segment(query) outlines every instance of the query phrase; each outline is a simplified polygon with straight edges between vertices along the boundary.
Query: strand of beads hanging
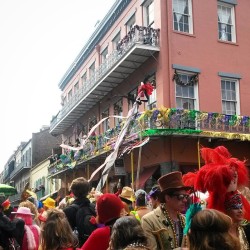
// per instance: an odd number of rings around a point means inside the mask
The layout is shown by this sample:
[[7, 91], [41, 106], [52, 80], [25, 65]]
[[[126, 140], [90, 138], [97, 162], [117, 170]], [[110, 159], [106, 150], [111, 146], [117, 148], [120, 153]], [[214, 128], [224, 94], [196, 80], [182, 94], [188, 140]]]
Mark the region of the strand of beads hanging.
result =
[[[166, 224], [164, 223], [167, 227], [171, 227], [171, 228], [173, 232], [174, 239], [171, 239], [173, 238], [169, 236], [169, 241], [172, 249], [179, 247], [177, 240], [176, 230], [175, 229], [174, 222], [167, 211], [164, 203], [163, 203], [159, 206], [161, 206], [161, 209], [166, 219]], [[185, 221], [183, 216], [182, 216], [178, 211], [177, 216], [180, 222], [182, 228], [181, 229], [182, 231], [185, 226]]]
[[148, 249], [147, 246], [144, 245], [144, 244], [137, 242], [133, 242], [135, 243], [132, 243], [126, 246], [126, 250], [128, 248], [140, 247], [143, 248]]

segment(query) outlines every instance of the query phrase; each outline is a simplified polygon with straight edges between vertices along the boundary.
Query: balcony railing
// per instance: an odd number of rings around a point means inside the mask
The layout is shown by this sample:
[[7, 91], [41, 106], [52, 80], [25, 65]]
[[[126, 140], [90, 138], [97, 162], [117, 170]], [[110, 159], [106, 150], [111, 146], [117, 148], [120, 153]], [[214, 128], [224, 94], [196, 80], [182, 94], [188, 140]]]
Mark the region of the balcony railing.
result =
[[11, 179], [19, 172], [23, 169], [30, 169], [31, 167], [31, 162], [20, 162], [22, 163], [18, 164], [16, 168], [12, 171], [10, 175], [10, 179]]
[[82, 86], [72, 97], [67, 103], [65, 103], [61, 110], [56, 117], [53, 118], [50, 125], [51, 129], [53, 129], [74, 107], [76, 105], [82, 100], [83, 100], [87, 93], [89, 93], [99, 82], [121, 59], [125, 57], [132, 47], [133, 47], [137, 44], [142, 44], [151, 46], [155, 47], [159, 47], [159, 29], [154, 29], [152, 28], [135, 25], [129, 33], [119, 42], [117, 46], [117, 50], [113, 51], [108, 57], [100, 66], [100, 67], [96, 69], [91, 78], [86, 80], [86, 81]]
[[[248, 116], [227, 115], [216, 113], [191, 110], [168, 108], [153, 108], [137, 115], [131, 124], [124, 140], [122, 147], [129, 145], [134, 142], [138, 141], [140, 132], [144, 136], [165, 136], [173, 134], [183, 134], [192, 136], [193, 135], [204, 137], [216, 137], [230, 139], [250, 140], [250, 117]], [[73, 168], [77, 165], [81, 164], [112, 150], [114, 146], [122, 125], [118, 125], [118, 126], [105, 132], [104, 134], [95, 136], [89, 138], [89, 142], [85, 145], [83, 149], [72, 154], [72, 151], [68, 152], [59, 160], [53, 163], [49, 167], [49, 175], [52, 175], [64, 169]]]

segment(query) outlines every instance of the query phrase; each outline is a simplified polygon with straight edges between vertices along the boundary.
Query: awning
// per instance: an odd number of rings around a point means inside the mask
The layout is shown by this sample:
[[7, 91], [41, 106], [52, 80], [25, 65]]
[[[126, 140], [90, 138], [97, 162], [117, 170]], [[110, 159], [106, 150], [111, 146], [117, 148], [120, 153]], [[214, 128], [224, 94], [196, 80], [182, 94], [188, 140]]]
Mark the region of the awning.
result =
[[144, 168], [143, 172], [140, 174], [139, 179], [139, 183], [138, 187], [140, 188], [144, 188], [145, 182], [153, 175], [156, 170], [157, 170], [158, 166], [153, 166], [155, 167]]

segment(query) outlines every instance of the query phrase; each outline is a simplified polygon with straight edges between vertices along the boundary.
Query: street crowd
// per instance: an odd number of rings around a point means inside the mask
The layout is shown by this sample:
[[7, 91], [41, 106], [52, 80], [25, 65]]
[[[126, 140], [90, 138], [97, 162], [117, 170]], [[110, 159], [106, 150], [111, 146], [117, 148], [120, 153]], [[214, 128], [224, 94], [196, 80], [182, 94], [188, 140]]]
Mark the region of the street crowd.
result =
[[195, 172], [183, 174], [178, 171], [171, 172], [161, 176], [148, 193], [144, 189], [133, 190], [130, 186], [119, 187], [116, 193], [102, 193], [90, 188], [89, 182], [83, 177], [79, 177], [73, 180], [70, 187], [70, 194], [63, 199], [57, 204], [55, 200], [49, 197], [41, 203], [35, 200], [32, 196], [27, 195], [27, 199], [21, 202], [15, 211], [6, 197], [0, 197], [0, 243], [1, 249], [41, 250], [72, 250], [76, 249], [89, 250], [167, 250], [178, 249], [201, 250], [249, 250], [250, 230], [249, 222], [250, 218], [250, 205], [248, 199], [248, 173], [244, 162], [232, 157], [225, 147], [221, 146], [214, 149], [204, 148], [201, 153], [206, 164]]

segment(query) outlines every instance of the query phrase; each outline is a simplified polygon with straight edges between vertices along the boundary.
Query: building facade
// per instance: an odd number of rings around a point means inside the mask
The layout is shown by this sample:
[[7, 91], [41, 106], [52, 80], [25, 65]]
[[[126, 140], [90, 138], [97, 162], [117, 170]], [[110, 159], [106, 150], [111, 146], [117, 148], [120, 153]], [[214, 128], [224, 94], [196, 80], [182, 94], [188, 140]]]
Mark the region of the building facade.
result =
[[[109, 117], [96, 128], [80, 151], [65, 149], [61, 158], [52, 163], [49, 168], [49, 178], [58, 178], [62, 180], [62, 184], [66, 189], [75, 176], [84, 176], [89, 179], [91, 175], [105, 160], [113, 148], [124, 121], [112, 115], [126, 116], [135, 101], [138, 87], [144, 81], [152, 83], [154, 90], [148, 101], [140, 106], [122, 146], [117, 160], [110, 172], [105, 186], [110, 192], [121, 178], [123, 184], [147, 188], [153, 184], [161, 175], [178, 169], [184, 173], [200, 168], [202, 164], [199, 154], [200, 147], [204, 146], [213, 147], [221, 145], [227, 146], [232, 155], [241, 159], [249, 159], [250, 122], [249, 118], [250, 110], [248, 103], [250, 74], [248, 68], [250, 61], [248, 54], [248, 40], [250, 32], [250, 24], [246, 21], [250, 4], [248, 0], [236, 1], [238, 0], [208, 0], [204, 1], [194, 0], [124, 0], [116, 1], [60, 81], [59, 86], [62, 92], [62, 110], [51, 120], [50, 131], [51, 135], [61, 135], [63, 144], [78, 147], [94, 126], [105, 117]], [[150, 138], [148, 143], [141, 148], [122, 151], [127, 147], [131, 147], [148, 136]], [[100, 181], [102, 171], [99, 171], [92, 180], [93, 187]]]

